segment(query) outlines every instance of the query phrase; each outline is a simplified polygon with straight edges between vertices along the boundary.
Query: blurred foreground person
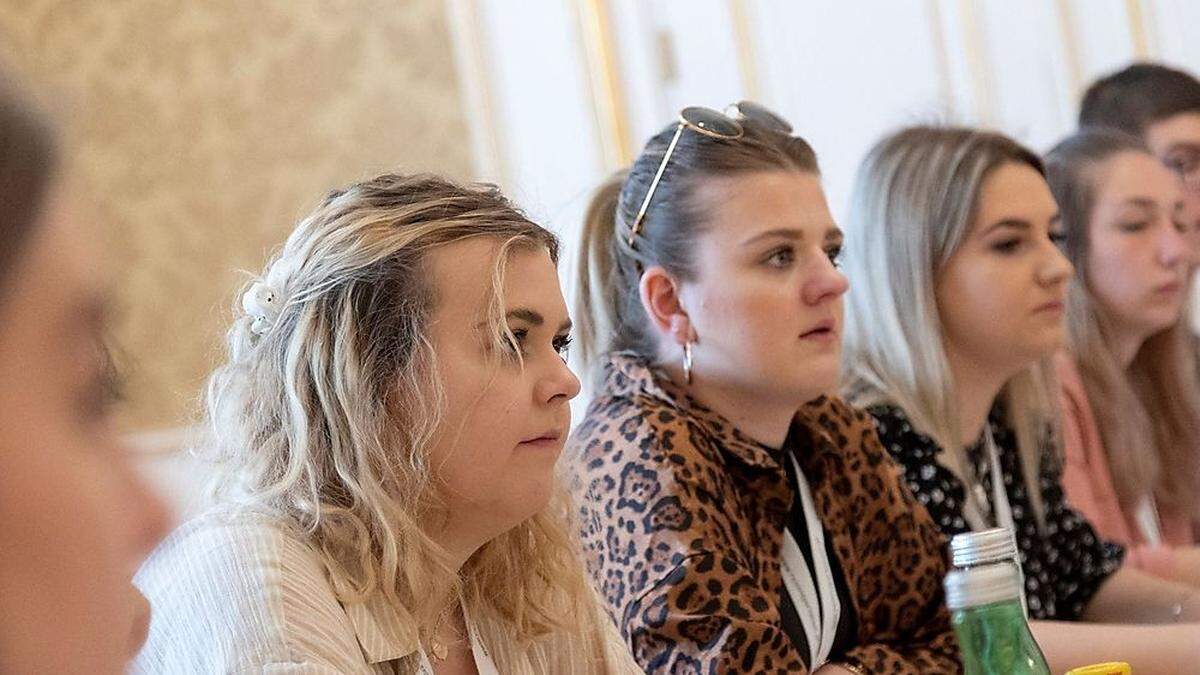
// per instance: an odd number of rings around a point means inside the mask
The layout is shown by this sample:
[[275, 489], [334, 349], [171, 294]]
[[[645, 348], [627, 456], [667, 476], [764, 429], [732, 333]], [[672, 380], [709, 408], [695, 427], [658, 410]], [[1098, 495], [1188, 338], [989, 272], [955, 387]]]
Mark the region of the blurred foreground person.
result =
[[119, 674], [145, 639], [149, 607], [130, 582], [134, 572], [167, 529], [164, 507], [137, 477], [116, 432], [112, 419], [113, 375], [103, 341], [109, 302], [106, 275], [96, 233], [86, 217], [75, 211], [60, 176], [53, 131], [0, 74], [0, 672], [10, 675], [57, 673]]

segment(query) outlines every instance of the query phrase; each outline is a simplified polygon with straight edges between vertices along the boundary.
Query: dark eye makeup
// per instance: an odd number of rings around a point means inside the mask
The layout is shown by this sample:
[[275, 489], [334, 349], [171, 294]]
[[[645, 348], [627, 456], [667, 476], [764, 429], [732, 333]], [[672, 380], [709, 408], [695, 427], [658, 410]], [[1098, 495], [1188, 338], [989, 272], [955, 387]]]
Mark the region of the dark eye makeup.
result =
[[[529, 330], [526, 328], [511, 328], [510, 332], [518, 350], [521, 356], [526, 356], [528, 352], [527, 342], [529, 338]], [[553, 338], [551, 345], [555, 352], [561, 356], [566, 356], [573, 338], [569, 333], [562, 333]]]

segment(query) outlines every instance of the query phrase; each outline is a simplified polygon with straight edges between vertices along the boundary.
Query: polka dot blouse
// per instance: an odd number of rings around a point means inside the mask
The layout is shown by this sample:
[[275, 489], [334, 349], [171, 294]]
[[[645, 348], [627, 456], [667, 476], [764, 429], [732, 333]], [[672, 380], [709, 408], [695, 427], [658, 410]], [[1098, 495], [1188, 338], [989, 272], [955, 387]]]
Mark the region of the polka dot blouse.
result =
[[[989, 417], [1017, 532], [1017, 540], [1025, 575], [1028, 606], [1031, 619], [1078, 620], [1093, 595], [1108, 576], [1119, 568], [1125, 554], [1121, 546], [1100, 539], [1089, 522], [1067, 505], [1060, 482], [1061, 470], [1055, 461], [1044, 462], [1039, 482], [1045, 511], [1045, 526], [1040, 532], [1027, 492], [1014, 432], [1004, 424], [1002, 411], [997, 407]], [[878, 433], [884, 445], [903, 467], [907, 483], [947, 537], [970, 530], [963, 513], [964, 485], [951, 471], [935, 460], [940, 448], [931, 438], [914, 430], [903, 411], [895, 406], [878, 405], [866, 408], [876, 419]], [[980, 476], [989, 499], [992, 492], [987, 453], [982, 440], [966, 450], [976, 476]]]

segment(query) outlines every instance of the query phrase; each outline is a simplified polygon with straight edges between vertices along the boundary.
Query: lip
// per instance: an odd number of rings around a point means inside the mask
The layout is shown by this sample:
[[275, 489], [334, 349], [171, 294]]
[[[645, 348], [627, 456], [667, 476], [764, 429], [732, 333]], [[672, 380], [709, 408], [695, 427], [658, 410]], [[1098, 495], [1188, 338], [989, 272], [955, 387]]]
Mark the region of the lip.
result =
[[836, 329], [836, 322], [832, 319], [825, 319], [816, 324], [808, 330], [800, 334], [800, 339], [821, 342], [827, 342], [836, 340], [838, 336]]
[[537, 435], [522, 440], [519, 444], [521, 446], [541, 448], [556, 448], [562, 445], [563, 432], [558, 429], [552, 429]]
[[1178, 281], [1172, 281], [1154, 288], [1156, 293], [1162, 295], [1172, 295], [1181, 291], [1183, 287], [1182, 283]]
[[1060, 300], [1052, 300], [1038, 306], [1034, 311], [1036, 313], [1042, 313], [1046, 312], [1053, 313], [1062, 313], [1064, 309], [1064, 303]]

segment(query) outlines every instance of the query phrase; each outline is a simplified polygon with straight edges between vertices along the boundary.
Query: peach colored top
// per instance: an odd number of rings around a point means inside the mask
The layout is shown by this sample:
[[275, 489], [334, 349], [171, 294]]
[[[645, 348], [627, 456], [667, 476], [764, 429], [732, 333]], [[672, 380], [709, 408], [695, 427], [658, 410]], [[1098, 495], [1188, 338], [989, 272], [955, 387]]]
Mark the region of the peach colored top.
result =
[[1076, 363], [1068, 354], [1060, 353], [1054, 358], [1060, 387], [1063, 416], [1063, 440], [1064, 468], [1062, 480], [1068, 501], [1091, 522], [1102, 537], [1127, 546], [1127, 562], [1139, 570], [1158, 576], [1169, 576], [1173, 563], [1172, 547], [1193, 545], [1195, 541], [1189, 520], [1181, 514], [1159, 509], [1158, 515], [1161, 545], [1150, 544], [1140, 527], [1135, 512], [1123, 510], [1117, 497], [1101, 436]]

